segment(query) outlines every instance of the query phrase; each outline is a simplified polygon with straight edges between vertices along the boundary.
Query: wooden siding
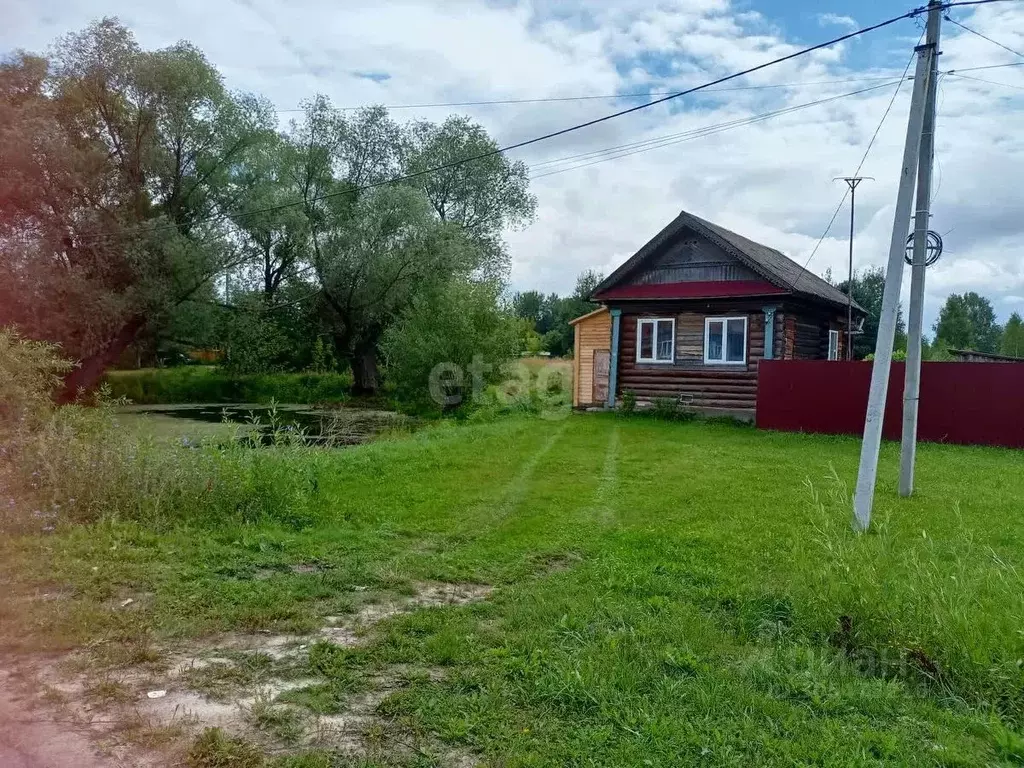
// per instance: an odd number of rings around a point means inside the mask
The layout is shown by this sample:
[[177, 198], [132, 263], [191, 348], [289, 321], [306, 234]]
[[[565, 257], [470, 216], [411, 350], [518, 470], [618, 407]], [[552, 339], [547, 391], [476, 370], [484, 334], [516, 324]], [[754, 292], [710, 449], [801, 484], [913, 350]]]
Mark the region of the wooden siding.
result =
[[[640, 400], [667, 397], [698, 408], [754, 409], [756, 400], [757, 363], [763, 358], [764, 340], [764, 317], [762, 312], [741, 311], [725, 308], [712, 312], [693, 312], [626, 314], [622, 316], [618, 385], [619, 393], [630, 389]], [[711, 316], [747, 316], [747, 360], [745, 365], [703, 364], [704, 318]], [[672, 364], [646, 364], [636, 362], [637, 320], [643, 316], [658, 317], [676, 317], [676, 361]]]
[[827, 333], [821, 324], [802, 317], [795, 319], [794, 325], [795, 329], [793, 359], [801, 359], [806, 360], [827, 358]]
[[[752, 409], [756, 406], [757, 371], [764, 352], [764, 302], [751, 299], [726, 299], [684, 303], [663, 301], [644, 302], [642, 311], [636, 306], [622, 304], [617, 397], [627, 390], [632, 391], [640, 400], [668, 397], [697, 408]], [[827, 359], [829, 329], [843, 330], [843, 318], [826, 309], [789, 301], [776, 303], [773, 355], [777, 359]], [[746, 366], [705, 364], [703, 359], [705, 318], [745, 316], [748, 320]], [[675, 359], [673, 364], [640, 363], [636, 362], [637, 320], [644, 317], [676, 318]], [[845, 339], [841, 338], [841, 348], [845, 346]]]
[[640, 285], [685, 282], [724, 282], [758, 280], [764, 279], [716, 245], [692, 232], [687, 232], [660, 254], [649, 260], [643, 267], [625, 280], [624, 284]]
[[609, 312], [605, 311], [583, 319], [575, 325], [574, 358], [574, 377], [573, 406], [578, 407], [596, 404], [593, 399], [593, 363], [595, 350], [610, 350], [611, 342], [611, 317]]
[[786, 346], [784, 313], [780, 307], [775, 312], [774, 326], [773, 347], [773, 359], [785, 359], [785, 348]]
[[784, 318], [783, 326], [784, 330], [784, 339], [782, 359], [794, 359], [796, 331], [796, 317], [788, 313]]

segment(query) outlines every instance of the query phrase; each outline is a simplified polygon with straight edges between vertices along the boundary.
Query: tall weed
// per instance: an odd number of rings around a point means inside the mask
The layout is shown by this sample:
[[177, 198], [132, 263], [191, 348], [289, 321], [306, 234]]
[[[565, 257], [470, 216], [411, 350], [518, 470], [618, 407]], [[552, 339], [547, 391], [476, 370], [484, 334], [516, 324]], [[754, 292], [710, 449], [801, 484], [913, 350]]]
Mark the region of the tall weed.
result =
[[0, 411], [0, 528], [50, 530], [63, 523], [87, 523], [102, 519], [131, 519], [159, 527], [180, 523], [204, 525], [269, 521], [299, 529], [316, 523], [322, 452], [304, 446], [302, 438], [270, 424], [269, 445], [252, 436], [268, 425], [250, 424], [219, 444], [194, 444], [185, 437], [176, 446], [127, 434], [117, 428], [113, 407], [119, 403], [103, 388], [92, 405], [53, 406], [50, 394], [59, 383], [59, 374], [69, 369], [56, 348], [28, 341], [0, 328], [0, 381], [6, 400]]
[[866, 536], [852, 532], [850, 524], [850, 499], [845, 487], [834, 474], [823, 494], [811, 486], [814, 536], [812, 550], [795, 556], [806, 564], [802, 578], [795, 586], [802, 598], [802, 625], [861, 663], [869, 672], [915, 680], [942, 694], [988, 706], [1019, 723], [1024, 719], [1024, 580], [1019, 570], [989, 547], [980, 546], [954, 506], [957, 529], [951, 534], [899, 528], [884, 516]]

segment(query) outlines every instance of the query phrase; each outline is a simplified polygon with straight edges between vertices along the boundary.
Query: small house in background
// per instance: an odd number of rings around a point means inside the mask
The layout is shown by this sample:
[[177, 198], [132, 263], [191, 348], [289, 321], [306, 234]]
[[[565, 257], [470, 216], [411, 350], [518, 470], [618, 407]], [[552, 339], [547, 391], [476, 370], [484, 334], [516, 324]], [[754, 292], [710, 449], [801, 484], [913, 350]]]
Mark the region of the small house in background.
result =
[[[847, 295], [780, 252], [683, 211], [680, 215], [594, 289], [591, 299], [603, 308], [575, 320], [576, 407], [611, 406], [628, 390], [642, 403], [666, 397], [698, 411], [753, 418], [756, 401], [758, 364], [761, 359], [845, 360]], [[854, 302], [853, 313], [855, 327], [866, 313]]]
[[1024, 363], [1024, 358], [997, 354], [980, 352], [972, 350], [956, 349], [947, 350], [954, 360], [960, 362], [984, 362], [1007, 363]]

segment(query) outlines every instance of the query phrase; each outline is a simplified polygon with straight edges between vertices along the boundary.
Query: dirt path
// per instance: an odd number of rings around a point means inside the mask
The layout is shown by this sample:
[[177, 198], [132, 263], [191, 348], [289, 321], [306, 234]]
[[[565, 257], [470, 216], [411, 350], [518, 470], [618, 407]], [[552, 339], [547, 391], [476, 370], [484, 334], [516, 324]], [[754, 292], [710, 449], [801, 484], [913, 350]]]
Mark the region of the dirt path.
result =
[[122, 768], [123, 763], [117, 759], [101, 757], [82, 728], [72, 723], [56, 720], [54, 715], [36, 707], [16, 690], [7, 671], [0, 671], [0, 766], [6, 768]]
[[[378, 622], [415, 610], [460, 606], [486, 599], [492, 591], [489, 585], [428, 582], [413, 582], [412, 594], [353, 590], [362, 603], [349, 614], [324, 617], [320, 630], [302, 635], [228, 633], [192, 641], [181, 648], [163, 648], [157, 661], [97, 670], [78, 666], [87, 657], [74, 653], [59, 657], [0, 656], [0, 768], [154, 768], [181, 764], [186, 744], [207, 727], [219, 727], [230, 737], [281, 753], [324, 747], [357, 758], [417, 751], [435, 755], [439, 764], [454, 768], [468, 768], [479, 763], [473, 754], [403, 730], [401, 725], [377, 710], [388, 697], [416, 681], [440, 682], [447, 675], [444, 669], [397, 664], [368, 668], [359, 680], [361, 687], [330, 703], [328, 711], [314, 710], [284, 694], [324, 687], [330, 676], [309, 661], [313, 646], [324, 655], [364, 646]], [[93, 694], [93, 684], [101, 684], [107, 696]]]

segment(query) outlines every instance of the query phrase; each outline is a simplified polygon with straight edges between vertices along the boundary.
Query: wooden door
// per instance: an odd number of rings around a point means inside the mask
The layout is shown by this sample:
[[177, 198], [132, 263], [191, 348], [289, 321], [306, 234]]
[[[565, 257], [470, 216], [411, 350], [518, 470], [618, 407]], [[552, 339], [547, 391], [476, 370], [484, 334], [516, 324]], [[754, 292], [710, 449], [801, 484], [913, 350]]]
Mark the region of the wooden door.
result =
[[594, 350], [593, 355], [593, 375], [592, 394], [593, 398], [592, 402], [599, 404], [607, 402], [608, 397], [609, 381], [610, 359], [610, 352], [607, 350]]

